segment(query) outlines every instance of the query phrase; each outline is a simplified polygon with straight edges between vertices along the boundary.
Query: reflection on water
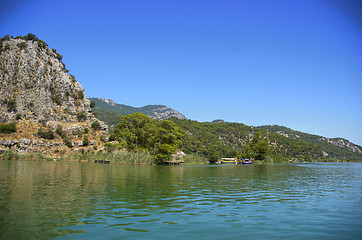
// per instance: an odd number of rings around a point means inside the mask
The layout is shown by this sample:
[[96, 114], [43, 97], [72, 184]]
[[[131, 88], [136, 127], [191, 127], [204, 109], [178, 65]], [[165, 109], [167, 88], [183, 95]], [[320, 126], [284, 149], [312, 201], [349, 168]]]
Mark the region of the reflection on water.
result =
[[248, 166], [199, 166], [195, 167], [169, 166], [129, 166], [80, 163], [1, 161], [0, 169], [0, 239], [47, 239], [52, 238], [63, 239], [114, 239], [135, 238], [162, 239], [172, 237], [176, 239], [202, 239], [219, 238], [223, 239], [260, 238], [327, 239], [359, 239], [362, 235], [362, 186], [362, 164], [357, 163], [341, 164], [319, 164]]

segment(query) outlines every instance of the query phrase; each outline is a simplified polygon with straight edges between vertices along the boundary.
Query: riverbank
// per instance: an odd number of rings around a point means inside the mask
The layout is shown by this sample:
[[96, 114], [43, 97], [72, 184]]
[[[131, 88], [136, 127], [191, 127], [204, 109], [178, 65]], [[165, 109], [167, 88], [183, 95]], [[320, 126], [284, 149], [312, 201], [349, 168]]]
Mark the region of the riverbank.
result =
[[[45, 156], [40, 153], [29, 153], [21, 154], [11, 150], [7, 150], [0, 155], [0, 160], [12, 160], [35, 161], [51, 161], [74, 162], [94, 162], [97, 160], [108, 160], [111, 164], [134, 165], [157, 165], [157, 163], [149, 152], [145, 151], [131, 152], [124, 151], [106, 152], [101, 151], [95, 152], [73, 153], [75, 152], [67, 153], [57, 158]], [[301, 159], [294, 158], [290, 159], [283, 158], [277, 159], [268, 156], [263, 160], [257, 160], [253, 162], [254, 165], [269, 164], [283, 164], [294, 163], [317, 162], [352, 162], [347, 159], [334, 159], [328, 158], [318, 159], [314, 159], [310, 161], [305, 161]], [[206, 161], [205, 157], [197, 154], [187, 154], [182, 157], [183, 165], [203, 165], [210, 164]]]
[[[155, 165], [157, 164], [154, 159], [150, 153], [146, 151], [130, 152], [125, 151], [105, 152], [101, 151], [95, 152], [73, 153], [68, 153], [63, 155], [58, 158], [54, 158], [45, 156], [39, 153], [32, 153], [20, 154], [14, 151], [8, 150], [0, 155], [0, 160], [13, 160], [36, 161], [51, 161], [74, 162], [93, 162], [97, 160], [105, 160], [110, 161], [111, 164], [136, 165]], [[207, 163], [204, 157], [196, 154], [187, 154], [181, 159], [185, 162], [181, 165], [202, 165]]]

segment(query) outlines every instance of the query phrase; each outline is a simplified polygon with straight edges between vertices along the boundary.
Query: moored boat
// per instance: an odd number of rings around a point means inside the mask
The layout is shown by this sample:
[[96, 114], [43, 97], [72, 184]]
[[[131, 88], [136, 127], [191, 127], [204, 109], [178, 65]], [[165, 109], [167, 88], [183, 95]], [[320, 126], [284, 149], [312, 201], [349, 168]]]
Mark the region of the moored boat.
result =
[[241, 160], [240, 158], [240, 163], [243, 164], [251, 164], [253, 160], [254, 159], [246, 159], [242, 158]]
[[237, 164], [238, 162], [237, 158], [222, 158], [217, 162], [220, 164]]

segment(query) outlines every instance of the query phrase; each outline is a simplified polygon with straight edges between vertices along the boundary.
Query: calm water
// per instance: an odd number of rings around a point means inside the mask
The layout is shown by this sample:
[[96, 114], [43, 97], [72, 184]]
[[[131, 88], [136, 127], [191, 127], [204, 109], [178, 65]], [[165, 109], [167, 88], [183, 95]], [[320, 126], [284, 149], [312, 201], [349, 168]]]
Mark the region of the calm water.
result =
[[222, 166], [176, 166], [164, 167], [108, 165], [80, 163], [0, 161], [0, 239], [171, 239], [336, 239], [362, 239], [362, 163], [342, 163], [258, 166], [254, 165]]

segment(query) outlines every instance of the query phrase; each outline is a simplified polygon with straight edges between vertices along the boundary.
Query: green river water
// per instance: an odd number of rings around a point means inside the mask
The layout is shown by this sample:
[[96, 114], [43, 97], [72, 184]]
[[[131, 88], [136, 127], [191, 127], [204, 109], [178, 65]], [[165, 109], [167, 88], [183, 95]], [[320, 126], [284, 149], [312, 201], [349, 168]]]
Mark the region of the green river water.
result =
[[362, 163], [316, 163], [291, 165], [247, 165], [225, 166], [138, 166], [108, 165], [89, 163], [57, 162], [0, 161], [0, 239], [189, 239], [362, 239]]

